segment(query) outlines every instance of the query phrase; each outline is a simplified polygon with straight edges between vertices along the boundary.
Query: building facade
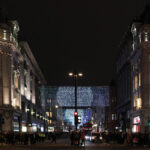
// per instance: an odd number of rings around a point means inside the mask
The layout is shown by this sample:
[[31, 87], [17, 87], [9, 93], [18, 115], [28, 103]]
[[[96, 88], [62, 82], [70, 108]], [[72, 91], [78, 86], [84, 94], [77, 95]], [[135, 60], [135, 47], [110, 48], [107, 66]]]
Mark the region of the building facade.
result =
[[118, 120], [116, 108], [117, 104], [116, 91], [116, 85], [114, 81], [112, 81], [109, 87], [109, 105], [105, 107], [105, 125], [104, 125], [106, 130], [110, 132], [115, 132], [113, 131], [118, 130], [119, 123]]
[[17, 21], [11, 21], [1, 20], [0, 25], [0, 132], [29, 132], [44, 131], [44, 127], [46, 130], [46, 126], [48, 119], [45, 115], [45, 101], [40, 98], [40, 86], [46, 83], [45, 79], [31, 51], [29, 45], [25, 42], [18, 42], [17, 37], [18, 32], [19, 28]]
[[[118, 82], [117, 107], [117, 111], [119, 115], [120, 126], [122, 124], [123, 124], [122, 128], [125, 129], [125, 128], [134, 133], [138, 133], [140, 132], [142, 133], [150, 131], [150, 94], [149, 96], [150, 90], [150, 8], [148, 7], [147, 6], [141, 16], [135, 18], [129, 27], [127, 34], [124, 39], [123, 46], [120, 51], [117, 63], [117, 72]], [[125, 118], [130, 120], [129, 121], [129, 125], [125, 123], [126, 124], [123, 123], [126, 122]]]
[[131, 29], [133, 39], [132, 44], [131, 62], [132, 72], [131, 76], [132, 80], [132, 94], [131, 113], [131, 126], [132, 132], [142, 132], [142, 133], [150, 131], [150, 126], [149, 122], [150, 118], [150, 71], [150, 8], [146, 7], [142, 15], [133, 21]]
[[119, 46], [119, 53], [117, 59], [117, 106], [116, 108], [117, 112], [118, 124], [118, 128], [124, 131], [126, 131], [130, 130], [130, 120], [131, 102], [131, 92], [132, 88], [131, 75], [131, 70], [130, 55], [132, 51], [132, 41], [131, 26], [129, 26], [128, 30], [125, 34]]

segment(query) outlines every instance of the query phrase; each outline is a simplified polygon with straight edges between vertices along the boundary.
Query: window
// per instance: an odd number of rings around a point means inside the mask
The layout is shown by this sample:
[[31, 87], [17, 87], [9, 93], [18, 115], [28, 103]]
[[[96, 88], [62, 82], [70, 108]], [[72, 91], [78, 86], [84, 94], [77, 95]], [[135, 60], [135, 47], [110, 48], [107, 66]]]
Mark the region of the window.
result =
[[3, 31], [3, 40], [7, 40], [7, 33], [6, 32], [8, 31], [4, 30]]
[[13, 80], [15, 81], [13, 81], [15, 88], [20, 88], [20, 74], [18, 70], [15, 70], [13, 76]]
[[134, 88], [136, 91], [138, 87], [138, 81], [137, 74], [134, 79], [134, 85], [135, 83]]
[[139, 88], [141, 85], [141, 73], [139, 73]]
[[130, 119], [130, 111], [128, 109], [127, 114], [127, 118]]
[[141, 32], [139, 35], [139, 41], [141, 44]]
[[148, 40], [148, 34], [149, 33], [145, 32], [145, 42], [149, 41]]
[[117, 119], [116, 114], [112, 114], [112, 120], [116, 120]]
[[49, 112], [46, 112], [46, 114], [49, 118]]
[[47, 103], [51, 104], [49, 103], [51, 103], [51, 99], [47, 99]]
[[115, 103], [116, 101], [116, 97], [113, 97], [112, 99], [112, 103]]
[[142, 105], [142, 101], [140, 97], [139, 99], [137, 96], [135, 96], [134, 101], [134, 106], [136, 109], [137, 110], [141, 109]]
[[52, 119], [52, 112], [50, 112], [50, 116]]

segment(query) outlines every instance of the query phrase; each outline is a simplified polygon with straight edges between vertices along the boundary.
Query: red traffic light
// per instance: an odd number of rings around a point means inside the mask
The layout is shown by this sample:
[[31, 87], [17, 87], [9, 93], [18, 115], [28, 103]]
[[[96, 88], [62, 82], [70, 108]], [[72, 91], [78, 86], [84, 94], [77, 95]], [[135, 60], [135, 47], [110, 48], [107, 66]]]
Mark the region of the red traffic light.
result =
[[78, 112], [74, 112], [74, 116], [78, 116]]

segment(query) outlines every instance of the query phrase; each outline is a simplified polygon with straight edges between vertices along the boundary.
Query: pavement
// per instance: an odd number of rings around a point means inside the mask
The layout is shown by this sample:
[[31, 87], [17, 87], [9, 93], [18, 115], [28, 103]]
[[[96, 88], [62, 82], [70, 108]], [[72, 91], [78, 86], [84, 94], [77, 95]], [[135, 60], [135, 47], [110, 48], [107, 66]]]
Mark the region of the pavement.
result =
[[68, 138], [59, 138], [61, 139], [57, 139], [56, 145], [55, 143], [52, 143], [48, 140], [47, 140], [43, 143], [37, 143], [33, 145], [27, 144], [29, 145], [22, 145], [18, 144], [14, 145], [5, 145], [7, 144], [0, 145], [0, 150], [79, 150], [77, 149], [81, 150], [83, 149], [84, 150], [150, 150], [150, 147], [137, 146], [135, 147], [130, 146], [122, 144], [118, 144], [98, 143], [93, 143], [86, 141], [85, 146], [86, 147], [79, 147], [71, 146], [70, 143], [70, 139]]

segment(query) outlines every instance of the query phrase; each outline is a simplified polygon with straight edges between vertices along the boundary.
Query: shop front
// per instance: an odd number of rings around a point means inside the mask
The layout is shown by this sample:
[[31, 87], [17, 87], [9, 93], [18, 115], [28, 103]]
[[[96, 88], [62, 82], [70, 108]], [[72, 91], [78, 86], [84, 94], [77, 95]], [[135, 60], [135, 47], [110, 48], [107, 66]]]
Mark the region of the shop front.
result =
[[18, 116], [14, 116], [13, 121], [13, 131], [16, 132], [20, 132], [20, 124], [19, 120], [20, 120]]
[[134, 133], [139, 133], [140, 132], [140, 128], [141, 120], [140, 116], [137, 116], [133, 118], [132, 131]]
[[27, 128], [26, 121], [22, 121], [22, 126], [21, 124], [22, 128], [21, 131], [23, 132], [27, 132]]

